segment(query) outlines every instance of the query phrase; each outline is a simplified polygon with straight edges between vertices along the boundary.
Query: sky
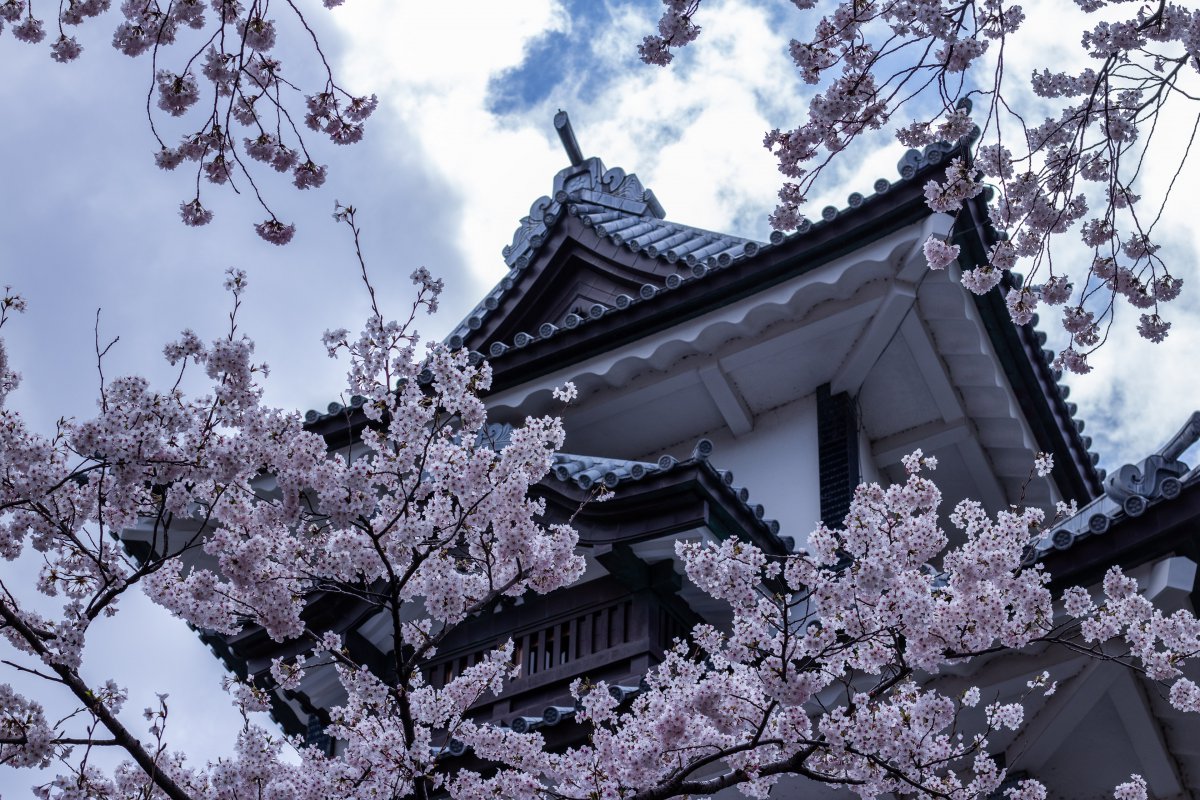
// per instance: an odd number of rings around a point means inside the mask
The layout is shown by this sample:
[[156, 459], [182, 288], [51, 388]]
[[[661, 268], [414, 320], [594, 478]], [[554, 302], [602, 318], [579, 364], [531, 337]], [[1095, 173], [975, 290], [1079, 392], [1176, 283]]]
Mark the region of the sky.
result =
[[[213, 224], [196, 230], [179, 224], [178, 203], [188, 197], [188, 176], [158, 170], [144, 112], [150, 64], [119, 55], [106, 44], [113, 21], [95, 22], [81, 62], [59, 66], [43, 49], [0, 39], [0, 89], [5, 115], [0, 140], [0, 281], [27, 297], [30, 310], [3, 331], [11, 356], [24, 381], [8, 402], [44, 432], [60, 417], [92, 414], [98, 383], [93, 337], [98, 308], [102, 340], [121, 337], [105, 360], [105, 375], [139, 373], [161, 383], [170, 379], [160, 348], [187, 327], [210, 339], [225, 331], [229, 301], [221, 286], [226, 267], [246, 269], [250, 284], [240, 324], [258, 342], [257, 356], [272, 366], [266, 402], [287, 408], [321, 408], [336, 397], [345, 369], [326, 358], [319, 336], [326, 328], [356, 328], [369, 309], [347, 232], [330, 219], [335, 200], [357, 206], [368, 267], [384, 303], [401, 316], [412, 296], [408, 275], [422, 264], [447, 281], [440, 314], [421, 323], [427, 338], [441, 338], [506, 271], [500, 252], [532, 202], [550, 191], [554, 174], [568, 163], [550, 123], [557, 108], [569, 110], [582, 150], [637, 174], [657, 194], [671, 220], [764, 240], [780, 177], [761, 141], [765, 130], [798, 124], [812, 90], [800, 81], [787, 55], [788, 40], [806, 30], [804, 20], [783, 0], [706, 0], [700, 19], [705, 34], [668, 69], [644, 66], [636, 58], [636, 43], [653, 28], [661, 6], [653, 0], [521, 0], [517, 3], [351, 0], [331, 13], [312, 2], [309, 15], [344, 86], [381, 98], [362, 144], [318, 147], [331, 172], [325, 188], [300, 194], [284, 180], [265, 183], [271, 199], [299, 229], [293, 244], [281, 249], [260, 241], [250, 227], [263, 213], [244, 197], [221, 197]], [[1132, 336], [1132, 315], [1096, 358], [1094, 374], [1070, 380], [1072, 397], [1109, 470], [1153, 450], [1181, 425], [1195, 405], [1200, 379], [1189, 363], [1200, 342], [1200, 294], [1189, 288], [1171, 311], [1176, 326], [1166, 344], [1152, 345]], [[164, 690], [172, 696], [173, 742], [201, 761], [228, 752], [220, 735], [238, 724], [219, 691], [221, 671], [190, 630], [137, 599], [88, 646], [91, 674], [129, 685], [134, 716]], [[894, 172], [903, 149], [879, 133], [828, 171], [812, 207], [835, 204]], [[1069, 13], [1057, 25], [1029, 25], [1007, 57], [1011, 76], [1067, 58]], [[1198, 262], [1186, 191], [1163, 221], [1168, 255], [1186, 266]], [[0, 767], [0, 795], [24, 797], [31, 777]], [[1173, 163], [1150, 163], [1146, 181], [1169, 181]]]

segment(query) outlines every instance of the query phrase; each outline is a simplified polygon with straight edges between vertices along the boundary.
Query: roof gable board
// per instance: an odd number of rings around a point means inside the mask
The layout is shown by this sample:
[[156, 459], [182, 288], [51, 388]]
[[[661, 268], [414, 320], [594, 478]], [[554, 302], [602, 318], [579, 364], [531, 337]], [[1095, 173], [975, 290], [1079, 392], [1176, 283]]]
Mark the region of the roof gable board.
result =
[[462, 342], [450, 342], [496, 357], [504, 351], [492, 352], [491, 344], [506, 343], [518, 348], [535, 339], [546, 339], [558, 331], [576, 327], [585, 320], [600, 317], [610, 309], [626, 307], [647, 286], [664, 281], [675, 270], [669, 265], [631, 253], [604, 241], [577, 219], [568, 217], [555, 225], [541, 251], [529, 266], [513, 274], [510, 286], [487, 313], [470, 317], [458, 335]]

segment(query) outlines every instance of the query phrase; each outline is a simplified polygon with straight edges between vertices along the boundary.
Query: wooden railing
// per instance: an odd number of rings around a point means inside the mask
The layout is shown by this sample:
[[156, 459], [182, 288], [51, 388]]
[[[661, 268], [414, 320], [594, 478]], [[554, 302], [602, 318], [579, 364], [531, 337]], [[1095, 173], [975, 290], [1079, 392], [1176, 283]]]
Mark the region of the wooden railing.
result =
[[500, 698], [485, 697], [477, 707], [482, 718], [500, 719], [527, 706], [539, 706], [566, 698], [568, 683], [576, 678], [615, 681], [641, 676], [654, 664], [658, 663], [676, 638], [686, 638], [695, 620], [678, 598], [664, 598], [649, 589], [631, 591], [611, 578], [603, 578], [465, 622], [445, 644], [427, 674], [432, 685], [440, 687], [483, 658], [491, 649], [511, 638], [514, 644], [513, 660], [521, 666], [521, 674], [509, 683]]
[[[631, 642], [631, 618], [634, 612], [634, 601], [628, 599], [529, 631], [515, 631], [510, 635], [514, 643], [513, 661], [521, 665], [521, 678], [528, 678]], [[437, 687], [443, 685], [470, 666], [482, 660], [487, 650], [481, 649], [473, 653], [462, 653], [435, 666], [431, 678]], [[660, 616], [667, 616], [665, 609], [659, 609]]]

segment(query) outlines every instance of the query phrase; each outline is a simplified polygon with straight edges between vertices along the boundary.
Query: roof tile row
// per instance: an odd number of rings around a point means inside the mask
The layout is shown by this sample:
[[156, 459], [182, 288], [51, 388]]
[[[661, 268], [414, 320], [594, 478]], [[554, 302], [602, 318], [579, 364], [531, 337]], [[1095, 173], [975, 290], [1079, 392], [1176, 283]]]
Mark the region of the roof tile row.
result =
[[588, 491], [601, 485], [610, 490], [654, 476], [666, 474], [683, 467], [701, 465], [717, 476], [729, 500], [738, 504], [757, 520], [767, 532], [791, 552], [796, 542], [792, 536], [780, 536], [781, 525], [777, 520], [765, 518], [765, 508], [760, 504], [750, 502], [750, 492], [746, 487], [734, 486], [734, 473], [713, 467], [709, 460], [714, 445], [707, 439], [700, 439], [689, 457], [681, 460], [666, 454], [656, 462], [647, 462], [559, 453], [555, 454], [551, 471], [555, 479], [564, 483], [574, 483], [578, 488]]

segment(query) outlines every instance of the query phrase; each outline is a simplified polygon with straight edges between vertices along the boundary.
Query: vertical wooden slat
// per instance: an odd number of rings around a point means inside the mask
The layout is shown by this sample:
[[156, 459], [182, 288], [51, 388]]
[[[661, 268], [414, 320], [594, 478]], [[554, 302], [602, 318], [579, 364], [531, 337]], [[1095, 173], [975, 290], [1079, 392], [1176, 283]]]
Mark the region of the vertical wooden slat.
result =
[[585, 614], [580, 620], [580, 628], [577, 647], [577, 653], [580, 658], [590, 655], [594, 652], [594, 620], [592, 614]]
[[656, 624], [658, 605], [647, 592], [642, 592], [637, 595], [630, 608], [630, 618], [628, 628], [630, 641], [654, 642], [653, 633], [657, 628]]
[[609, 645], [609, 641], [610, 609], [606, 608], [595, 613], [595, 627], [593, 643], [593, 652], [598, 652], [608, 649]]

